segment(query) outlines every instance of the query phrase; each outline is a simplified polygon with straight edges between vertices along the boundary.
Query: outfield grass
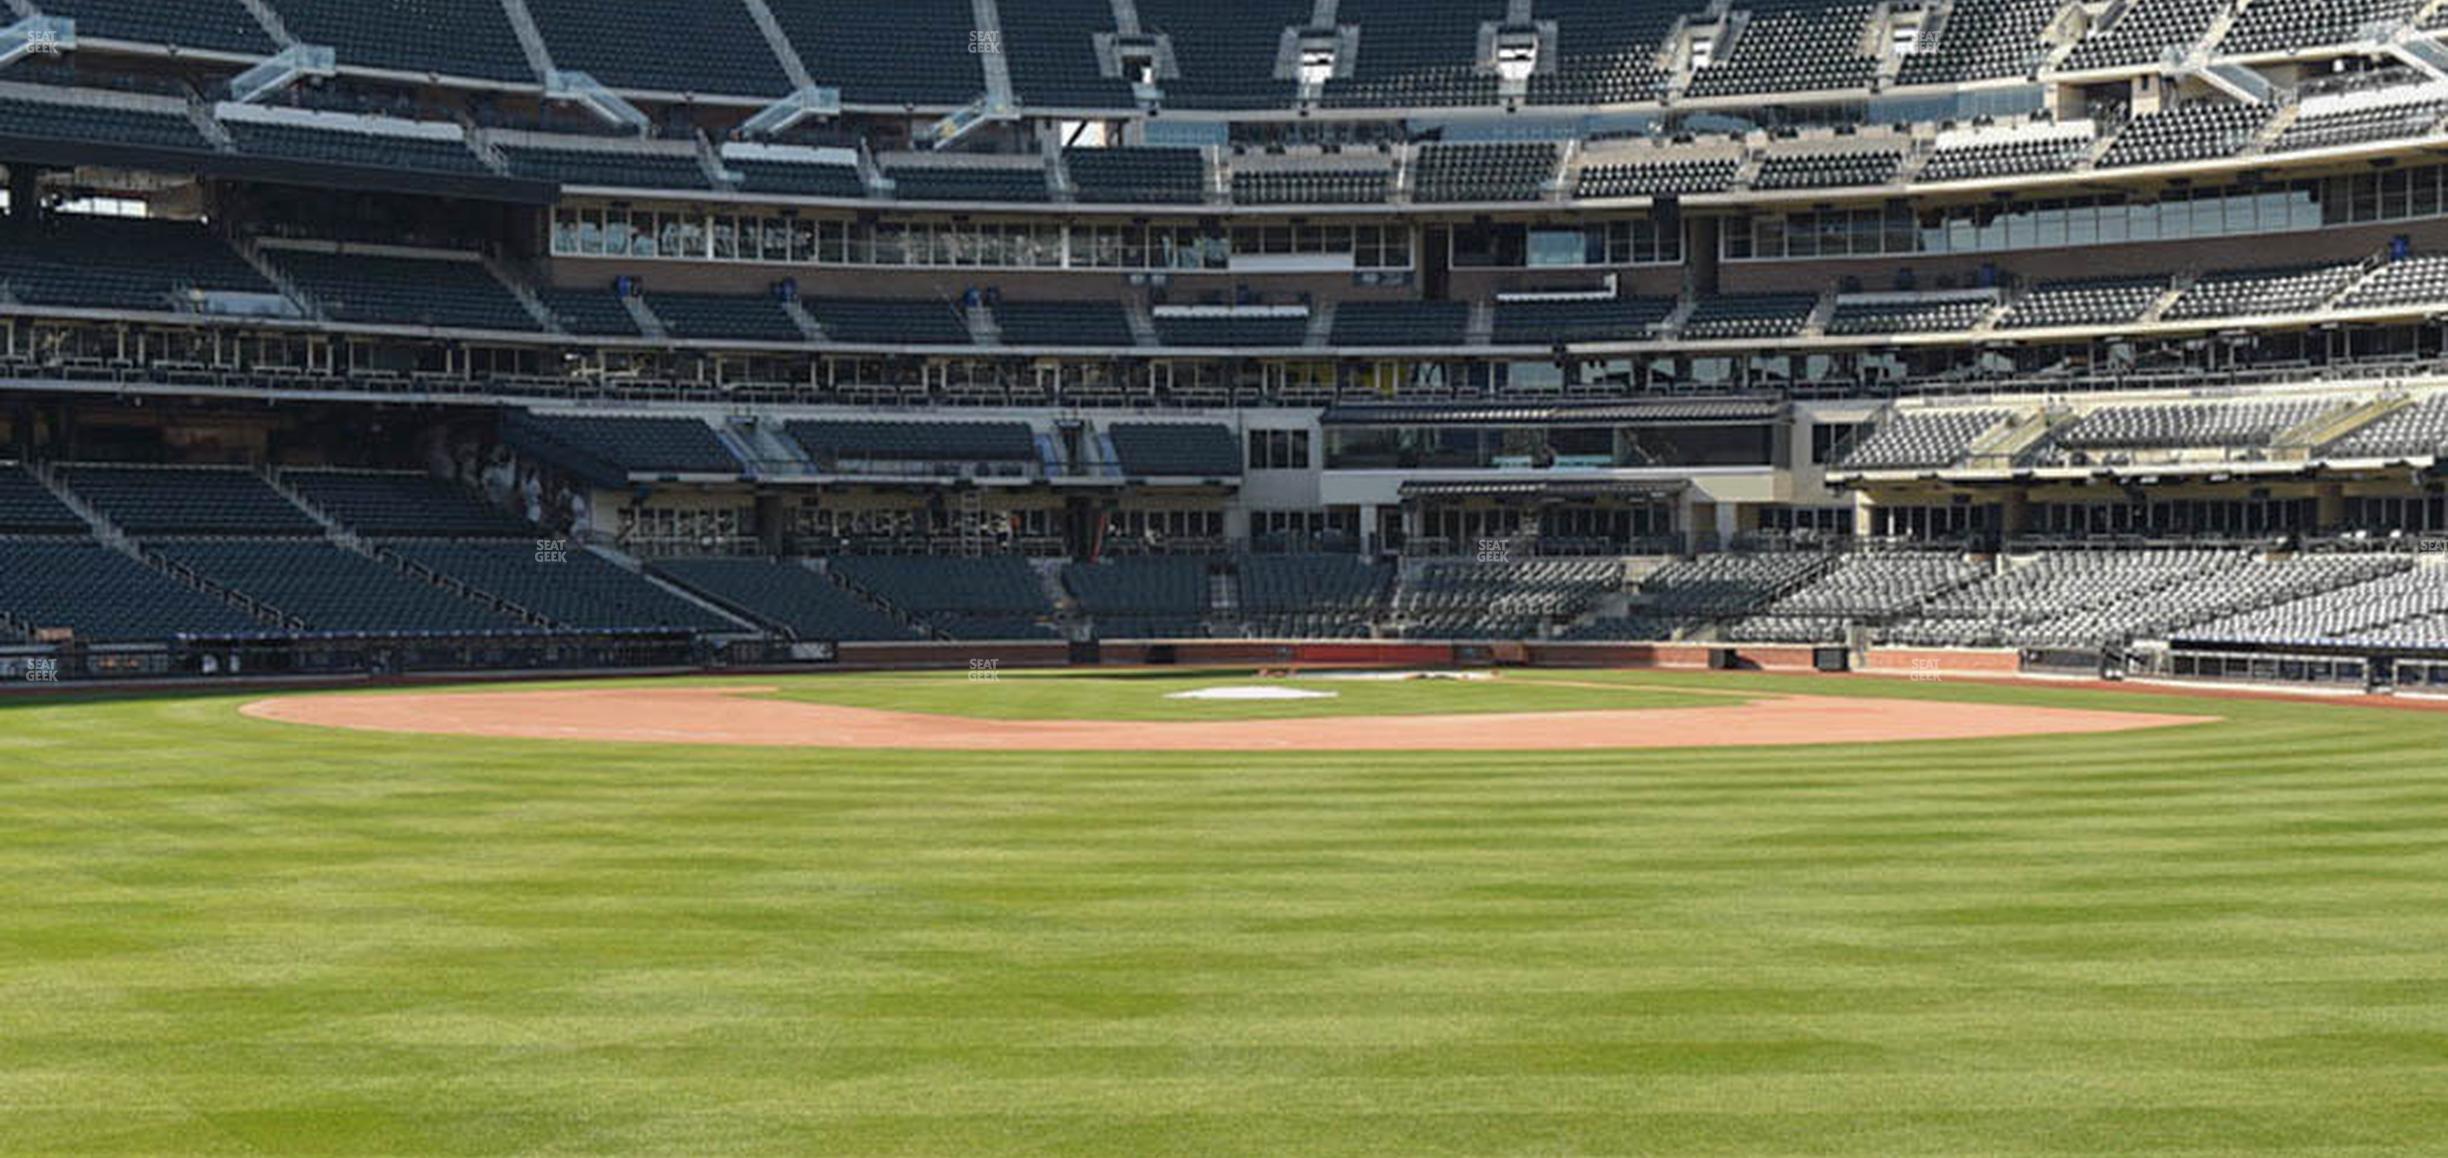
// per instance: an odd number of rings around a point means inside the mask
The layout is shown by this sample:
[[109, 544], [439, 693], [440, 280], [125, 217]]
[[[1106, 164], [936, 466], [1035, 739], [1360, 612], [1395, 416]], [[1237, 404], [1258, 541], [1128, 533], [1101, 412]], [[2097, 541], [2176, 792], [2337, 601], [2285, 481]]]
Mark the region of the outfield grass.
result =
[[2068, 690], [1767, 677], [1571, 676], [1632, 690], [1829, 691], [2218, 714], [2221, 724], [2119, 735], [1827, 748], [1457, 755], [954, 755], [457, 740], [311, 730], [238, 718], [235, 697], [0, 706], [0, 1148], [13, 1152], [1301, 1153], [1581, 1152], [1688, 1154], [2440, 1153], [2448, 1133], [2448, 716], [2296, 703], [2176, 700]]

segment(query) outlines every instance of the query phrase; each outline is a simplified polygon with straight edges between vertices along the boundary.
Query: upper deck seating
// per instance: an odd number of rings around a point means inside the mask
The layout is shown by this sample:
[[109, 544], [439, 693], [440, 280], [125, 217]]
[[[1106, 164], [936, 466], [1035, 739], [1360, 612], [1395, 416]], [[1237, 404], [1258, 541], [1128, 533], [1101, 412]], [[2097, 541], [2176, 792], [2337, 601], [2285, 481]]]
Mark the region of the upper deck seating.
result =
[[1305, 344], [1310, 324], [1307, 316], [1276, 314], [1237, 314], [1193, 315], [1159, 313], [1153, 319], [1163, 345], [1171, 347], [1293, 347]]
[[1720, 157], [1700, 159], [1663, 159], [1585, 164], [1576, 175], [1575, 196], [1582, 199], [1647, 196], [1654, 197], [1725, 191], [1732, 186], [1740, 163], [1737, 157]]
[[2410, 20], [2425, 5], [2423, 0], [2253, 0], [2238, 16], [2217, 45], [2220, 52], [2231, 56], [2270, 52], [2295, 52], [2312, 47], [2358, 41], [2365, 26]]
[[1902, 159], [1901, 153], [1890, 150], [1862, 150], [1842, 152], [1802, 154], [1776, 154], [1765, 158], [1753, 182], [1755, 188], [1766, 190], [1878, 186], [1894, 181]]
[[1236, 170], [1232, 176], [1233, 200], [1242, 205], [1371, 204], [1387, 200], [1392, 171], [1381, 166], [1359, 167], [1313, 168], [1246, 171]]
[[1419, 151], [1414, 178], [1414, 199], [1424, 203], [1531, 201], [1541, 199], [1548, 183], [1555, 175], [1559, 158], [1558, 146], [1544, 141], [1496, 144], [1427, 145]]
[[2100, 279], [2044, 283], [2034, 286], [2011, 306], [1998, 325], [2007, 328], [2034, 328], [2068, 326], [2115, 325], [2139, 321], [2169, 287], [2163, 279]]
[[2362, 274], [2362, 267], [2352, 262], [2281, 269], [2226, 270], [2205, 274], [2183, 292], [2163, 316], [2171, 320], [2304, 313], [2320, 308]]
[[1004, 344], [1016, 346], [1071, 346], [1126, 347], [1136, 344], [1125, 306], [1108, 302], [1003, 302], [995, 305], [994, 314]]
[[2189, 50], [2206, 36], [2229, 0], [2134, 0], [2103, 28], [2095, 28], [2066, 58], [2061, 67], [2069, 71], [2137, 66], [2156, 63], [2173, 51]]
[[648, 307], [674, 337], [693, 339], [733, 339], [772, 343], [803, 343], [807, 338], [779, 301], [771, 296], [745, 296], [656, 293], [645, 298]]
[[332, 320], [359, 323], [532, 332], [540, 327], [517, 298], [479, 262], [467, 259], [279, 248], [267, 248], [264, 255], [288, 274], [291, 284], [317, 301]]
[[801, 303], [833, 342], [889, 345], [969, 345], [973, 340], [957, 308], [946, 302], [921, 300], [804, 299]]
[[1338, 346], [1454, 346], [1463, 344], [1470, 311], [1469, 303], [1444, 301], [1352, 301], [1339, 304], [1332, 325], [1331, 342]]
[[768, 158], [725, 157], [723, 163], [725, 168], [739, 177], [741, 191], [790, 196], [860, 199], [868, 193], [858, 169], [854, 165]]
[[66, 99], [34, 99], [13, 97], [0, 98], [0, 136], [68, 141], [203, 153], [213, 148], [193, 122], [178, 110], [98, 104]]
[[330, 121], [315, 124], [234, 120], [223, 123], [236, 147], [247, 154], [330, 164], [484, 176], [491, 173], [462, 140], [359, 131]]
[[1277, 58], [1285, 29], [1307, 27], [1315, 8], [1309, 0], [1247, 0], [1224, 7], [1201, 0], [1144, 0], [1136, 6], [1145, 31], [1168, 36], [1180, 74], [1163, 80], [1166, 104], [1177, 107], [1216, 110], [1287, 108], [1293, 103], [1297, 85], [1277, 76]]
[[516, 412], [504, 423], [505, 437], [529, 453], [596, 474], [739, 474], [742, 465], [704, 420], [693, 417], [623, 417]]
[[1683, 337], [1698, 339], [1772, 338], [1799, 336], [1817, 305], [1817, 297], [1805, 294], [1714, 295], [1700, 300], [1682, 326]]
[[530, 84], [537, 80], [499, 0], [272, 0], [286, 28], [302, 42], [333, 46], [340, 64]]
[[1081, 202], [1133, 204], [1196, 204], [1204, 201], [1206, 177], [1204, 155], [1200, 150], [1187, 148], [1076, 148], [1064, 150], [1063, 159], [1078, 198]]
[[1331, 107], [1363, 106], [1369, 107], [1480, 105], [1494, 103], [1498, 92], [1496, 76], [1477, 68], [1481, 24], [1505, 19], [1505, 6], [1495, 0], [1342, 0], [1336, 10], [1336, 21], [1359, 27], [1358, 49], [1348, 74], [1327, 82], [1320, 102]]
[[1688, 91], [1692, 97], [1866, 89], [1877, 75], [1878, 59], [1861, 52], [1874, 5], [1847, 3], [1825, 3], [1820, 0], [1744, 0], [1751, 17], [1729, 47], [1722, 48], [1710, 63], [1695, 70]]
[[1970, 141], [1937, 149], [1916, 177], [1921, 181], [1967, 180], [2069, 171], [2090, 149], [2093, 139], [2084, 136], [2060, 134], [2034, 137], [2012, 137]]
[[779, 99], [793, 87], [744, 5], [716, 0], [626, 0], [609, 6], [597, 0], [525, 0], [557, 68], [586, 72], [602, 84], [615, 88], [677, 93], [706, 93]]
[[547, 286], [536, 289], [536, 295], [562, 329], [576, 335], [610, 337], [634, 337], [640, 334], [636, 320], [610, 288], [558, 287]]
[[1240, 448], [1230, 429], [1218, 423], [1132, 422], [1111, 422], [1104, 428], [1126, 473], [1135, 476], [1185, 476], [1210, 478], [1239, 477], [1242, 472]]
[[1658, 98], [1666, 77], [1656, 64], [1662, 45], [1672, 34], [1683, 5], [1627, 3], [1617, 0], [1546, 0], [1532, 9], [1536, 19], [1557, 24], [1556, 69], [1534, 73], [1529, 84], [1529, 103], [1544, 105], [1565, 105], [1644, 102]]
[[2393, 261], [2372, 272], [2352, 288], [2338, 304], [2344, 308], [2378, 308], [2448, 302], [2448, 255], [2421, 255]]
[[1921, 467], [1942, 468], [1958, 465], [1970, 452], [1975, 441], [2010, 416], [2008, 411], [1986, 409], [1953, 411], [1894, 411], [1882, 419], [1871, 433], [1857, 441], [1841, 460], [1842, 468], [1861, 470], [1892, 469]]
[[2223, 158], [2237, 154], [2271, 118], [2271, 110], [2262, 106], [2203, 102], [2136, 117], [2119, 134], [2098, 163], [2102, 168]]
[[2325, 448], [2323, 457], [2333, 459], [2377, 457], [2440, 457], [2448, 454], [2448, 394], [2429, 396], [2416, 403], [2391, 412], [2359, 428]]
[[1926, 44], [1902, 59], [1897, 80], [1898, 85], [1945, 84], [2034, 75], [2051, 50], [2042, 37], [2063, 8], [2056, 0], [1956, 0], [1938, 32], [1935, 46]]
[[558, 148], [529, 144], [504, 144], [499, 148], [507, 168], [515, 176], [565, 185], [684, 190], [711, 189], [706, 171], [694, 155], [633, 149], [590, 148], [580, 147]]
[[113, 40], [207, 50], [256, 57], [271, 56], [279, 48], [240, 0], [179, 0], [174, 4], [155, 0], [42, 0], [38, 7], [46, 14], [74, 19], [80, 40]]
[[895, 184], [894, 197], [907, 201], [973, 201], [1027, 203], [1051, 201], [1046, 172], [1039, 167], [915, 165], [887, 166], [885, 173]]
[[974, 7], [966, 0], [897, 0], [889, 5], [866, 0], [768, 0], [769, 8], [816, 83], [840, 88], [845, 103], [957, 108], [985, 93], [982, 57], [970, 34], [975, 27]]
[[1543, 344], [1638, 340], [1671, 315], [1677, 304], [1673, 298], [1633, 297], [1598, 300], [1503, 301], [1497, 302], [1492, 340], [1497, 345]]
[[26, 230], [0, 237], [0, 283], [20, 302], [34, 305], [141, 310], [179, 309], [185, 290], [225, 290], [269, 294], [277, 292], [234, 249], [197, 222], [52, 214]]
[[1096, 36], [1114, 32], [1115, 12], [1108, 0], [1032, 0], [998, 10], [1004, 51], [1016, 99], [1035, 108], [1135, 109], [1136, 103], [1131, 85], [1120, 77], [1103, 77]]

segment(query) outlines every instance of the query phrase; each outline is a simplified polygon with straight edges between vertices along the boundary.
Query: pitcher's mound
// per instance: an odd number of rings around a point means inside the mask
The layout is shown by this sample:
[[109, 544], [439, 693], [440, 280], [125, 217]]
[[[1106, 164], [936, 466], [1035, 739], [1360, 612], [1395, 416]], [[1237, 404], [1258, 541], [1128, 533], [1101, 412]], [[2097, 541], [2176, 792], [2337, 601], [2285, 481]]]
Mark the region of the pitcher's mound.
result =
[[1334, 699], [1338, 693], [1259, 685], [1202, 688], [1165, 694], [1167, 699], [1200, 701], [1267, 701]]

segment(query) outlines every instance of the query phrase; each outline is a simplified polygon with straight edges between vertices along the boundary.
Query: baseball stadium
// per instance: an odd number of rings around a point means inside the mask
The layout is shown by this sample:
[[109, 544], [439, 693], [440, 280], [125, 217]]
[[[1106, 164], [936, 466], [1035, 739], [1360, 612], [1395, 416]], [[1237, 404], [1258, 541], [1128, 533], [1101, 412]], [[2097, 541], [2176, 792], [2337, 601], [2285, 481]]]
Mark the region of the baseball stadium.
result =
[[2415, 1155], [2448, 1150], [2448, 0], [1159, 0], [6, 0], [0, 54], [0, 1154]]

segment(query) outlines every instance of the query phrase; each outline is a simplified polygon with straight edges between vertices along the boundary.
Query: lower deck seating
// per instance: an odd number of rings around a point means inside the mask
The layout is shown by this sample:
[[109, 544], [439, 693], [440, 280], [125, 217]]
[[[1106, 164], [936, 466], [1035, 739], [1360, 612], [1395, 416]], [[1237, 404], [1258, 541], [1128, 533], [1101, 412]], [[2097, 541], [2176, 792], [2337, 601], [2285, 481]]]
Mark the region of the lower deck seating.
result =
[[1369, 636], [1372, 622], [1383, 614], [1395, 574], [1391, 569], [1348, 554], [1266, 554], [1243, 556], [1236, 567], [1239, 590], [1238, 604], [1251, 636], [1277, 638], [1363, 638]]
[[1634, 610], [1665, 618], [1694, 619], [1728, 618], [1755, 613], [1832, 564], [1828, 556], [1795, 552], [1754, 554], [1716, 554], [1670, 563], [1645, 577], [1640, 585], [1643, 600]]
[[1146, 555], [1115, 558], [1093, 563], [1071, 563], [1062, 570], [1062, 584], [1080, 608], [1101, 621], [1113, 616], [1140, 617], [1165, 617], [1194, 622], [1208, 610], [1210, 560], [1201, 556]]
[[1603, 596], [1622, 589], [1622, 565], [1614, 559], [1539, 559], [1517, 563], [1441, 561], [1422, 563], [1399, 581], [1392, 600], [1393, 615], [1408, 637], [1465, 639], [1537, 637], [1546, 625], [1577, 617]]
[[715, 602], [765, 624], [784, 629], [799, 639], [821, 641], [892, 641], [914, 639], [916, 633], [824, 575], [798, 562], [766, 558], [708, 557], [661, 561], [652, 570]]
[[0, 463], [0, 535], [21, 534], [85, 534], [88, 525], [25, 469], [14, 464]]
[[2269, 560], [2236, 550], [2047, 551], [1926, 604], [1919, 612], [1877, 633], [1885, 642], [1917, 645], [2092, 647], [2193, 632], [2197, 627], [2373, 580], [2405, 565], [2404, 560], [2381, 556], [2318, 556]]
[[555, 557], [538, 551], [532, 543], [397, 540], [385, 544], [383, 549], [412, 565], [541, 616], [557, 627], [594, 630], [644, 629], [739, 630], [738, 625], [663, 589], [639, 575], [580, 548]]
[[255, 473], [238, 467], [147, 467], [71, 465], [59, 468], [59, 478], [88, 504], [129, 534], [320, 535], [322, 527]]
[[369, 537], [449, 537], [454, 538], [521, 537], [533, 534], [537, 528], [489, 504], [472, 491], [438, 478], [413, 473], [333, 470], [284, 470], [281, 480], [323, 513], [357, 534]]
[[957, 639], [1036, 638], [1054, 634], [1044, 621], [1055, 609], [1038, 576], [1026, 559], [1006, 555], [969, 559], [897, 556], [842, 556], [827, 564], [832, 575], [869, 597], [897, 608], [936, 632]]
[[67, 629], [79, 640], [98, 642], [160, 641], [184, 634], [251, 634], [277, 630], [224, 602], [183, 585], [136, 560], [87, 538], [0, 538], [0, 629], [22, 637], [48, 629]]
[[528, 629], [521, 621], [401, 572], [390, 565], [316, 539], [232, 539], [170, 540], [147, 541], [146, 548], [214, 584], [273, 608], [306, 631], [353, 633], [426, 632], [496, 632]]

